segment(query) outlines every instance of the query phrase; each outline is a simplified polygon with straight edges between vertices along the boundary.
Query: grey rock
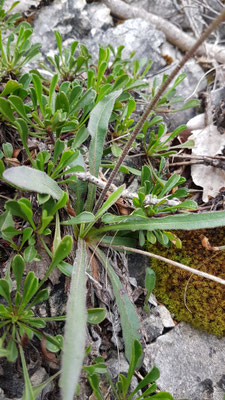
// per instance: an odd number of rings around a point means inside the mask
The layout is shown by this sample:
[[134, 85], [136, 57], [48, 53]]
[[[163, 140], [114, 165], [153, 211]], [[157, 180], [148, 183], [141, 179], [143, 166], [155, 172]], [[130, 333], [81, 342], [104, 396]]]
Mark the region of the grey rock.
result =
[[129, 365], [127, 361], [122, 353], [120, 353], [119, 358], [112, 358], [107, 361], [107, 367], [111, 377], [113, 380], [117, 378], [120, 373], [125, 374], [127, 374], [129, 367]]
[[[111, 377], [112, 380], [116, 380], [119, 374], [124, 374], [126, 377], [129, 368], [129, 364], [125, 358], [123, 354], [120, 353], [119, 358], [112, 358], [105, 364], [107, 364], [107, 368]], [[138, 381], [136, 377], [134, 376], [133, 375], [130, 387], [130, 392], [132, 392], [136, 387], [138, 383]], [[138, 397], [142, 393], [138, 392], [137, 394], [132, 397], [132, 399], [134, 399]]]
[[80, 38], [85, 35], [91, 30], [90, 21], [84, 8], [86, 4], [86, 0], [72, 1], [74, 0], [57, 0], [50, 5], [41, 9], [34, 23], [34, 27], [33, 42], [40, 42], [42, 45], [42, 50], [45, 55], [51, 50], [56, 48], [56, 42], [54, 34], [54, 30], [59, 31], [64, 40], [75, 37]]
[[146, 341], [147, 343], [151, 343], [151, 342], [162, 334], [164, 329], [164, 326], [159, 315], [158, 316], [151, 313], [147, 318], [143, 320], [143, 326], [146, 336]]
[[[31, 377], [30, 379], [33, 386], [36, 386], [42, 383], [48, 379], [49, 377], [46, 371], [43, 367], [40, 367]], [[37, 397], [36, 400], [40, 400], [43, 399], [46, 394], [52, 390], [53, 390], [53, 382], [51, 382], [45, 387]]]
[[168, 309], [163, 305], [156, 306], [158, 307], [154, 309], [154, 312], [158, 312], [160, 316], [162, 323], [165, 328], [172, 328], [176, 325], [175, 324]]
[[148, 22], [138, 18], [134, 19], [127, 20], [123, 23], [113, 28], [110, 28], [105, 32], [101, 30], [96, 32], [91, 32], [91, 36], [84, 40], [86, 45], [90, 51], [96, 57], [95, 62], [97, 58], [99, 44], [105, 46], [110, 44], [115, 48], [123, 44], [125, 47], [122, 54], [124, 58], [129, 58], [131, 52], [135, 51], [135, 58], [142, 58], [153, 59], [153, 65], [151, 69], [151, 72], [159, 71], [166, 64], [160, 53], [160, 46], [165, 40], [165, 35]]
[[103, 4], [93, 3], [88, 6], [87, 12], [88, 10], [88, 18], [90, 19], [92, 28], [92, 34], [96, 28], [104, 30], [104, 31], [110, 27], [113, 26], [113, 20], [110, 14], [110, 11], [108, 7]]
[[175, 400], [187, 399], [192, 400], [223, 400], [225, 385], [225, 338], [219, 339], [215, 336], [196, 330], [185, 323], [181, 323], [164, 335], [157, 338], [155, 342], [147, 345], [144, 362], [144, 366], [148, 371], [154, 364], [160, 369], [160, 378], [156, 381], [160, 390], [167, 391], [173, 395]]
[[184, 12], [180, 12], [180, 6], [179, 8], [175, 6], [175, 2], [168, 0], [126, 0], [124, 1], [132, 6], [145, 9], [146, 11], [150, 13], [155, 14], [177, 25], [183, 25], [186, 20]]
[[154, 294], [151, 293], [149, 300], [149, 303], [155, 307], [157, 307], [158, 303], [156, 298]]
[[149, 267], [149, 257], [141, 255], [142, 254], [129, 254], [128, 257], [128, 266], [129, 272], [131, 276], [136, 278], [138, 285], [144, 287], [145, 271], [146, 268]]
[[72, 41], [77, 40], [84, 42], [83, 39], [89, 35], [93, 36], [97, 30], [104, 30], [112, 26], [113, 22], [112, 18], [110, 15], [110, 10], [103, 4], [91, 4], [86, 7], [86, 0], [81, 0], [77, 1], [71, 0], [62, 0], [60, 1], [56, 1], [47, 7], [42, 8], [38, 14], [38, 16], [35, 21], [34, 26], [33, 42], [38, 42], [42, 43], [42, 49], [43, 55], [52, 55], [52, 51], [56, 50], [56, 43], [54, 34], [54, 30], [59, 31], [63, 39], [63, 45], [68, 46]]
[[211, 102], [213, 106], [218, 106], [220, 102], [221, 101], [225, 99], [225, 86], [218, 89], [214, 90], [213, 90], [210, 92]]
[[[18, 3], [13, 10], [12, 13], [18, 13], [18, 12], [22, 13], [30, 9], [31, 6], [38, 7], [39, 3], [40, 5], [41, 0], [23, 0]], [[6, 0], [4, 3], [4, 9], [7, 10], [16, 2], [13, 0]]]

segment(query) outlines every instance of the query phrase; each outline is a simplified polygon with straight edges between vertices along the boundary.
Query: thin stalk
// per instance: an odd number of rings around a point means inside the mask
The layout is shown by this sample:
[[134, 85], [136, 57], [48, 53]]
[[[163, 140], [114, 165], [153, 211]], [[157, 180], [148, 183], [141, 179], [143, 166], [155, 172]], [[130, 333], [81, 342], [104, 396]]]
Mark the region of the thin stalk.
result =
[[[214, 281], [223, 285], [225, 285], [225, 280], [221, 278], [215, 276], [196, 269], [190, 267], [180, 263], [155, 254], [150, 252], [145, 251], [124, 246], [116, 245], [112, 245], [112, 248], [120, 250], [128, 251], [136, 253], [141, 254], [148, 257], [157, 259], [182, 269], [194, 274]], [[101, 246], [109, 247], [108, 246], [101, 243]]]
[[105, 196], [115, 177], [120, 167], [129, 151], [131, 147], [142, 127], [149, 114], [157, 103], [166, 89], [178, 73], [183, 67], [189, 59], [193, 56], [195, 52], [202, 44], [207, 38], [216, 28], [222, 22], [225, 20], [225, 7], [223, 9], [216, 19], [212, 22], [206, 30], [201, 36], [190, 50], [186, 54], [183, 58], [175, 68], [170, 75], [159, 89], [155, 96], [146, 108], [136, 126], [121, 155], [110, 176], [108, 181], [99, 198], [93, 211], [95, 214], [101, 206], [104, 200]]

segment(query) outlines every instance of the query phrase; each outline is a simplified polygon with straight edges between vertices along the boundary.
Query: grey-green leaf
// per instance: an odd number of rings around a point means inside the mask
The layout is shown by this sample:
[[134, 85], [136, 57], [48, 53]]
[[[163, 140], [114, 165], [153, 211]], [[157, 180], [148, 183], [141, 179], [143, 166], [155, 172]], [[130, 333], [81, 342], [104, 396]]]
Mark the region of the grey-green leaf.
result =
[[134, 305], [129, 298], [127, 293], [122, 284], [119, 278], [110, 264], [107, 258], [102, 251], [101, 252], [97, 247], [96, 251], [96, 255], [99, 259], [106, 270], [111, 282], [115, 296], [117, 305], [120, 315], [121, 323], [123, 332], [123, 336], [125, 343], [125, 355], [130, 362], [132, 355], [133, 343], [135, 339], [140, 340], [140, 322]]
[[159, 229], [166, 230], [174, 230], [178, 229], [185, 230], [190, 230], [212, 228], [223, 226], [225, 226], [225, 211], [219, 211], [217, 212], [213, 212], [201, 213], [199, 214], [195, 213], [179, 214], [166, 217], [158, 218], [150, 218], [131, 216], [127, 216], [126, 222], [119, 222], [114, 225], [109, 225], [99, 229], [98, 232], [100, 233], [111, 230], [112, 231], [129, 230], [133, 231], [144, 230], [150, 230], [150, 231]]
[[[113, 110], [114, 104], [118, 96], [121, 94], [122, 90], [118, 90], [111, 93], [105, 96], [94, 108], [91, 112], [89, 121], [88, 126], [88, 130], [92, 138], [89, 150], [89, 159], [90, 173], [95, 176], [98, 176], [103, 150], [105, 136], [108, 128], [108, 124]], [[95, 185], [90, 185], [89, 193], [88, 196], [87, 209], [91, 210], [94, 200], [96, 188]]]
[[59, 200], [62, 196], [63, 192], [56, 182], [52, 179], [44, 172], [31, 168], [24, 166], [19, 167], [14, 167], [7, 169], [3, 172], [3, 178], [8, 182], [20, 188], [25, 190], [32, 191], [43, 194], [48, 194], [55, 199]]
[[67, 306], [67, 317], [65, 329], [64, 347], [64, 351], [62, 363], [63, 364], [61, 382], [62, 388], [62, 398], [66, 400], [73, 400], [76, 387], [77, 386], [85, 354], [86, 328], [87, 319], [86, 302], [86, 277], [85, 270], [88, 266], [89, 260], [85, 242], [81, 238], [78, 241], [78, 247], [76, 257], [74, 264], [70, 289], [70, 295]]

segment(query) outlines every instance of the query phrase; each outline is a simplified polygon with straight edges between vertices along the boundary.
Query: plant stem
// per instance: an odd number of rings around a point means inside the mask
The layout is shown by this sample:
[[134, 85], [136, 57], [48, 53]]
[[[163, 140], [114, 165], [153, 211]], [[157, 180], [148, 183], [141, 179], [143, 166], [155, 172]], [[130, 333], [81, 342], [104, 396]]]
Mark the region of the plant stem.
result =
[[[121, 250], [128, 251], [144, 255], [145, 256], [152, 258], [154, 258], [172, 265], [187, 271], [189, 272], [214, 281], [223, 285], [225, 285], [225, 280], [221, 278], [204, 272], [190, 267], [175, 261], [171, 260], [159, 255], [149, 252], [138, 249], [136, 249], [120, 245], [112, 245], [112, 248], [116, 250], [116, 249]], [[101, 242], [101, 246], [106, 247], [108, 248], [108, 244], [106, 245], [102, 243]]]
[[195, 52], [202, 44], [207, 38], [216, 28], [222, 22], [225, 20], [225, 7], [218, 16], [209, 26], [206, 30], [197, 41], [193, 47], [189, 50], [183, 58], [178, 64], [164, 83], [160, 88], [143, 113], [134, 130], [132, 135], [125, 146], [123, 151], [116, 165], [109, 178], [107, 183], [98, 200], [94, 208], [93, 212], [96, 213], [101, 206], [104, 200], [105, 196], [115, 177], [118, 171], [126, 156], [142, 127], [149, 114], [157, 103], [164, 92], [175, 77], [188, 60], [193, 56]]

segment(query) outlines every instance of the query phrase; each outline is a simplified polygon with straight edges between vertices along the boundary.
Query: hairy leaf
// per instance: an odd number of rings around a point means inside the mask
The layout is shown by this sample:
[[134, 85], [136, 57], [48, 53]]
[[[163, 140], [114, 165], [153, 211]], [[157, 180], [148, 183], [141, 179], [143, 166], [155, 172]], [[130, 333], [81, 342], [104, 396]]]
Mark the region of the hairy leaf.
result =
[[13, 167], [8, 169], [3, 172], [3, 178], [8, 182], [20, 188], [25, 190], [32, 191], [43, 194], [48, 194], [55, 199], [59, 200], [62, 196], [63, 192], [55, 181], [48, 176], [45, 172], [24, 166], [19, 167]]
[[70, 296], [67, 305], [67, 317], [65, 329], [64, 344], [64, 350], [62, 362], [63, 367], [62, 370], [61, 382], [62, 390], [62, 398], [66, 400], [73, 400], [75, 391], [77, 386], [85, 354], [86, 325], [87, 321], [86, 300], [86, 276], [85, 271], [88, 266], [89, 260], [85, 242], [81, 238], [78, 241], [78, 247], [74, 263], [70, 291]]

